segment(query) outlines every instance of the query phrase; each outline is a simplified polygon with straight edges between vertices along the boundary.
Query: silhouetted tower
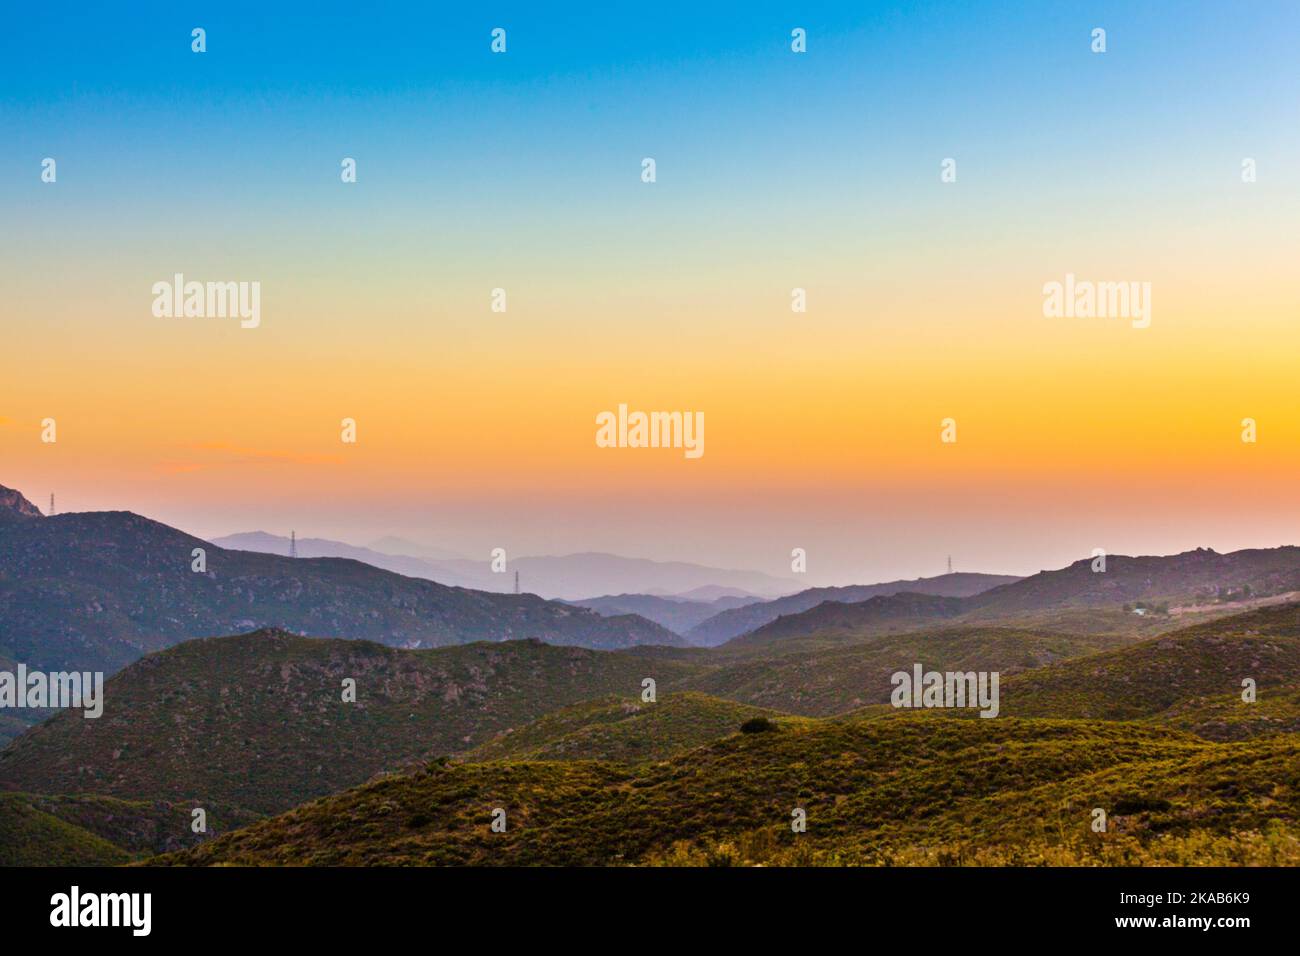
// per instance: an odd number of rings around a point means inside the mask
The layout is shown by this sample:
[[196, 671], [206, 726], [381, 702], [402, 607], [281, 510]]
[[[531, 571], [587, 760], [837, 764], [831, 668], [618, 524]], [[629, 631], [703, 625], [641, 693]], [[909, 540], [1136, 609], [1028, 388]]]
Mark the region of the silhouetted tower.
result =
[[947, 561], [947, 571], [949, 574], [953, 573], [953, 569], [951, 555], [949, 555]]
[[52, 516], [55, 514], [55, 497], [54, 493], [51, 493], [50, 498], [49, 515]]
[[520, 592], [519, 573], [520, 572], [516, 571], [514, 577], [514, 592], [516, 595], [521, 593]]
[[291, 529], [291, 538], [289, 555], [292, 559], [297, 557], [296, 542], [296, 532]]

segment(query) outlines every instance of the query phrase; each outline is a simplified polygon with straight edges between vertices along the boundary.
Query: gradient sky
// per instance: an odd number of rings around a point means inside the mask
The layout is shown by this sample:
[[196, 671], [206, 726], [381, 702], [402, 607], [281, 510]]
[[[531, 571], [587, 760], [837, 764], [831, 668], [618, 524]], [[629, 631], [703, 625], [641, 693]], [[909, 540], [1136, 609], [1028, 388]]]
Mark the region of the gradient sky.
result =
[[[254, 529], [365, 542], [392, 532], [478, 557], [597, 550], [787, 572], [791, 547], [808, 549], [810, 584], [941, 573], [949, 553], [958, 569], [1029, 573], [1089, 555], [1299, 544], [1300, 384], [1300, 8], [1293, 3], [1159, 3], [654, 4], [546, 13], [535, 3], [456, 11], [429, 4], [138, 4], [82, 10], [11, 5], [0, 25], [0, 482], [61, 510], [132, 509], [204, 536]], [[706, 455], [595, 447], [595, 414], [618, 406], [705, 412]], [[155, 319], [150, 286], [179, 271], [192, 279], [261, 282], [262, 327], [245, 331], [232, 319]], [[1153, 322], [1043, 318], [1042, 286], [1067, 274], [1152, 283]], [[808, 30], [808, 54], [789, 52], [791, 28]], [[358, 420], [357, 445], [339, 442], [341, 418]], [[358, 183], [339, 182], [341, 158], [357, 159]], [[958, 420], [958, 443], [939, 442], [942, 418]], [[1107, 29], [1108, 53], [1090, 53], [1090, 30]], [[488, 51], [495, 26], [508, 30], [508, 53]], [[793, 287], [808, 289], [808, 313], [790, 312]], [[489, 311], [492, 288], [508, 290], [508, 313]], [[207, 29], [208, 53], [190, 52], [192, 27]], [[58, 444], [40, 443], [44, 417], [58, 420]], [[957, 159], [958, 182], [940, 183], [942, 158]], [[1245, 416], [1258, 420], [1258, 444], [1239, 440]], [[58, 160], [58, 183], [39, 181], [45, 156]], [[1259, 182], [1241, 183], [1242, 158], [1257, 160]], [[639, 181], [645, 156], [657, 159], [658, 182]]]

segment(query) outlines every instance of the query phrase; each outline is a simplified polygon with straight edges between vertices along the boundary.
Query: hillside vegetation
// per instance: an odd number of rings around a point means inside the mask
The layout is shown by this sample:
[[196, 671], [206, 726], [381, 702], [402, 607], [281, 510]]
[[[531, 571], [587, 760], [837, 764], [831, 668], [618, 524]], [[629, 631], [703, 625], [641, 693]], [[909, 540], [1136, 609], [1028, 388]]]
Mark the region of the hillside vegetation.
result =
[[[778, 862], [822, 863], [961, 862], [963, 853], [1027, 861], [1117, 853], [1113, 862], [1160, 859], [1194, 846], [1214, 846], [1218, 862], [1236, 852], [1290, 859], [1300, 815], [1300, 742], [1276, 737], [1245, 743], [1211, 743], [1177, 731], [1125, 723], [1009, 719], [973, 720], [900, 714], [859, 720], [783, 722], [767, 733], [737, 734], [661, 762], [629, 766], [598, 761], [432, 765], [414, 773], [387, 777], [159, 860], [171, 864], [483, 865]], [[1089, 829], [1093, 807], [1108, 809], [1109, 833], [1097, 835]], [[807, 833], [793, 833], [789, 822], [796, 807], [807, 812]], [[507, 830], [496, 834], [489, 826], [496, 807], [506, 812]]]
[[497, 760], [603, 760], [622, 764], [663, 759], [736, 732], [745, 722], [759, 717], [776, 718], [777, 712], [690, 692], [661, 695], [654, 703], [644, 703], [634, 697], [606, 697], [560, 709], [519, 729], [502, 735], [464, 755], [462, 759], [478, 762]]
[[1122, 720], [1153, 716], [1190, 698], [1242, 692], [1242, 679], [1252, 678], [1260, 689], [1289, 684], [1300, 680], [1300, 606], [1288, 605], [1267, 608], [1176, 631], [1116, 651], [1071, 661], [1008, 679], [1002, 688], [1003, 708], [1008, 715], [1090, 718]]
[[[363, 641], [307, 639], [275, 630], [239, 636], [188, 642], [141, 660], [106, 682], [104, 716], [89, 721], [76, 712], [62, 712], [0, 751], [0, 789], [72, 794], [95, 793], [138, 799], [199, 802], [206, 806], [269, 813], [360, 783], [379, 771], [473, 747], [556, 708], [601, 694], [640, 694], [642, 679], [651, 675], [666, 685], [683, 670], [679, 664], [533, 642], [470, 645], [424, 651], [402, 651]], [[355, 680], [356, 703], [343, 702], [343, 679]]]
[[151, 801], [126, 801], [104, 796], [54, 796], [18, 793], [0, 793], [0, 866], [113, 865], [187, 847], [256, 819], [248, 815], [223, 818], [209, 812], [206, 818], [206, 834], [196, 834], [192, 828], [192, 807]]
[[927, 670], [994, 671], [1007, 675], [1126, 644], [1128, 638], [1112, 636], [1077, 636], [992, 627], [963, 627], [929, 631], [861, 637], [823, 649], [758, 657], [749, 656], [709, 669], [701, 669], [682, 686], [712, 695], [796, 714], [827, 716], [890, 700], [892, 674], [921, 662]]

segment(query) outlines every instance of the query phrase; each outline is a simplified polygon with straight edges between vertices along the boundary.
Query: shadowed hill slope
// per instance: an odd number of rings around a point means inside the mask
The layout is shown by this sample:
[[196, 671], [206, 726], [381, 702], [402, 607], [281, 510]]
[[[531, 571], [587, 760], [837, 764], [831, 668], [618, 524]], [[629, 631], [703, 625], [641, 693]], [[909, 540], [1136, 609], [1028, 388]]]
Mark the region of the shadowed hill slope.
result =
[[[601, 694], [639, 695], [643, 678], [653, 675], [663, 688], [688, 671], [681, 664], [532, 642], [469, 645], [425, 651], [397, 650], [368, 642], [303, 638], [277, 631], [188, 642], [138, 661], [105, 683], [103, 717], [91, 720], [65, 710], [0, 751], [0, 788], [41, 793], [100, 793], [126, 798], [205, 802], [213, 806], [271, 813], [358, 783], [383, 770], [472, 747], [554, 709]], [[355, 680], [356, 703], [342, 701], [344, 679]]]

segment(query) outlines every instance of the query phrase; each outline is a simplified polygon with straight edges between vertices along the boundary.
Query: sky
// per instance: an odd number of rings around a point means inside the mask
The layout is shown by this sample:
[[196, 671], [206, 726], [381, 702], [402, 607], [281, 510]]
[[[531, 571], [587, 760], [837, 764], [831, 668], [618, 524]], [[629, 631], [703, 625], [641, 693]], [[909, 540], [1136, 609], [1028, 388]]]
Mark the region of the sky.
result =
[[[788, 573], [792, 548], [806, 549], [808, 583], [845, 584], [963, 570], [1030, 573], [1092, 555], [1298, 544], [1300, 301], [1300, 71], [1294, 67], [1300, 8], [1293, 3], [1184, 3], [810, 3], [537, 5], [145, 3], [120, 7], [6, 7], [0, 32], [0, 482], [61, 510], [132, 509], [205, 537], [255, 529], [364, 543], [392, 533], [476, 557], [596, 551]], [[623, 404], [634, 410], [703, 412], [706, 450], [597, 447], [595, 416]], [[179, 272], [189, 280], [260, 283], [260, 325], [243, 329], [237, 317], [157, 317], [152, 287]], [[1045, 317], [1043, 285], [1065, 279], [1150, 283], [1150, 327], [1117, 317]], [[193, 28], [206, 30], [206, 53], [191, 51]], [[806, 30], [806, 53], [791, 51], [793, 29]], [[356, 160], [356, 183], [341, 181], [343, 159]], [[356, 442], [341, 441], [343, 418], [356, 421]], [[806, 312], [792, 311], [793, 289], [806, 289]], [[1257, 441], [1242, 442], [1243, 418], [1255, 420]], [[496, 27], [506, 30], [506, 52], [491, 52]], [[56, 181], [42, 182], [43, 159], [56, 160]], [[57, 441], [42, 441], [43, 419], [55, 419]], [[505, 289], [506, 311], [492, 311], [493, 289]]]

